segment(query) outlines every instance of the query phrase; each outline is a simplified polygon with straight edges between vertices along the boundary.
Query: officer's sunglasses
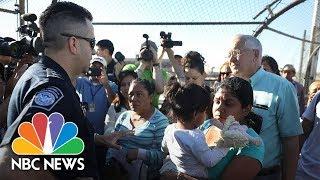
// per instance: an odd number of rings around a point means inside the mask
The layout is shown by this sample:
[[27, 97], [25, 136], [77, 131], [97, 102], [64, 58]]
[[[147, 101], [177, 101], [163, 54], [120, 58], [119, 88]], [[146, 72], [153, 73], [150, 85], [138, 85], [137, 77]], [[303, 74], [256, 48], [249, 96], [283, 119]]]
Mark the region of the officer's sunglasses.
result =
[[73, 37], [86, 40], [87, 41], [90, 43], [90, 46], [93, 50], [95, 46], [95, 38], [86, 38], [81, 36], [65, 33], [60, 33], [60, 35], [67, 37]]

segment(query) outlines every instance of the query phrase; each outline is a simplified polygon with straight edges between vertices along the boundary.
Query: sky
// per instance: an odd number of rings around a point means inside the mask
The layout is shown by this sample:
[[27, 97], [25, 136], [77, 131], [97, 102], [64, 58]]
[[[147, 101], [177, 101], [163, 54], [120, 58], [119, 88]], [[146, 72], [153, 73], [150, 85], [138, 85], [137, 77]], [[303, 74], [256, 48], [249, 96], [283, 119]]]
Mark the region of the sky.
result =
[[[105, 0], [72, 0], [76, 3], [88, 9], [92, 14], [94, 19], [93, 22], [210, 22], [243, 21], [264, 21], [268, 14], [267, 10], [255, 20], [251, 19], [268, 4], [274, 0], [216, 0], [212, 1], [202, 0]], [[251, 34], [256, 30], [259, 25], [231, 25], [189, 26], [185, 25], [175, 26], [164, 25], [158, 26], [126, 26], [94, 25], [96, 40], [109, 39], [114, 43], [115, 51], [121, 51], [127, 58], [134, 58], [139, 51], [140, 45], [144, 40], [142, 34], [147, 33], [156, 44], [159, 45], [160, 36], [159, 35], [160, 31], [172, 32], [172, 40], [183, 40], [183, 46], [173, 48], [176, 54], [185, 55], [188, 51], [193, 50], [200, 52], [205, 58], [207, 64], [207, 68], [218, 67], [223, 64], [233, 36], [237, 34]], [[301, 41], [291, 39], [267, 30], [264, 30], [258, 37], [262, 44], [263, 48], [263, 55], [268, 54], [276, 59], [281, 68], [286, 64], [292, 64], [298, 69], [301, 52]], [[309, 0], [297, 6], [275, 20], [269, 26], [280, 31], [299, 37], [303, 37], [303, 31], [307, 29], [307, 37], [310, 38], [312, 22], [313, 6], [313, 0]], [[16, 15], [0, 12], [0, 19], [1, 24], [0, 32], [0, 36], [8, 36], [17, 38], [15, 31], [17, 27], [16, 19]], [[38, 15], [51, 3], [51, 0], [28, 0], [28, 12]], [[15, 0], [0, 0], [0, 8], [10, 9], [14, 9]], [[276, 6], [272, 6], [274, 14], [287, 5], [293, 0], [281, 0]], [[304, 52], [306, 60], [307, 59], [308, 49]]]

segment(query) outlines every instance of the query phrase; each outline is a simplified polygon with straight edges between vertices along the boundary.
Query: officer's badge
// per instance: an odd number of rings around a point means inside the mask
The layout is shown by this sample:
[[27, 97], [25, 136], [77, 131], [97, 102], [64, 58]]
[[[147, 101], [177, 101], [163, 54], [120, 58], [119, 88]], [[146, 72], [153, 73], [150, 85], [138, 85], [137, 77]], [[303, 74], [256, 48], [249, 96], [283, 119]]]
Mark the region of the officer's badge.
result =
[[42, 90], [35, 95], [32, 105], [32, 107], [41, 108], [46, 110], [49, 111], [63, 98], [63, 94], [61, 90], [59, 88], [55, 87], [49, 87], [47, 88]]

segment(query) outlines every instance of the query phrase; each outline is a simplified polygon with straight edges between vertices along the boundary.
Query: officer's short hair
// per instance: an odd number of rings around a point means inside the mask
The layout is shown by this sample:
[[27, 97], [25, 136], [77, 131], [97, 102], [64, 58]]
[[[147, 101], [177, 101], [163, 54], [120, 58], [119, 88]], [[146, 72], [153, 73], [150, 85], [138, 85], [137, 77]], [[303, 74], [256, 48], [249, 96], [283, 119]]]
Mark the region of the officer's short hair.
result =
[[114, 47], [112, 42], [111, 41], [107, 39], [102, 39], [104, 40], [100, 40], [97, 44], [97, 46], [98, 46], [103, 49], [108, 49], [110, 55], [112, 55], [114, 51]]
[[[71, 2], [59, 2], [50, 5], [41, 15], [39, 20], [41, 33], [44, 43], [45, 47], [49, 47], [58, 50], [63, 48], [65, 44], [66, 37], [62, 37], [60, 33], [66, 33], [67, 29], [70, 34], [70, 29], [77, 32], [77, 28], [69, 28], [76, 24], [86, 24], [86, 19], [92, 21], [93, 18], [91, 13], [86, 9], [78, 5]], [[74, 35], [82, 35], [80, 34], [75, 32]]]

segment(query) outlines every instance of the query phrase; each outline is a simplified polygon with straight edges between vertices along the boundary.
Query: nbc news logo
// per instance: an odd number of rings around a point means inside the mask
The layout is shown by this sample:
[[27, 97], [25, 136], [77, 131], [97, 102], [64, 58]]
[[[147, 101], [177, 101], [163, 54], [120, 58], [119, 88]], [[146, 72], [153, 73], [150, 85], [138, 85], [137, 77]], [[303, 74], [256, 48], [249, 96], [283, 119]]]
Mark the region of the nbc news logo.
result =
[[[32, 123], [28, 122], [24, 122], [19, 125], [18, 132], [20, 136], [13, 141], [11, 146], [14, 153], [18, 155], [31, 155], [35, 158], [18, 158], [18, 160], [12, 159], [11, 167], [12, 171], [16, 168], [22, 170], [31, 170], [29, 169], [40, 170], [42, 168], [37, 166], [41, 160], [36, 156], [43, 155], [48, 155], [52, 156], [57, 155], [77, 155], [81, 154], [84, 149], [84, 142], [80, 138], [76, 137], [78, 133], [78, 127], [72, 122], [65, 122], [63, 115], [56, 112], [47, 117], [44, 113], [36, 113], [32, 118]], [[57, 158], [45, 159], [42, 162], [44, 171], [50, 168], [54, 170], [61, 170], [61, 168], [65, 168], [67, 170], [71, 170], [76, 166], [77, 170], [84, 170], [84, 158]]]

